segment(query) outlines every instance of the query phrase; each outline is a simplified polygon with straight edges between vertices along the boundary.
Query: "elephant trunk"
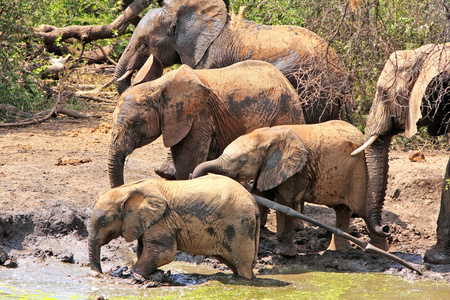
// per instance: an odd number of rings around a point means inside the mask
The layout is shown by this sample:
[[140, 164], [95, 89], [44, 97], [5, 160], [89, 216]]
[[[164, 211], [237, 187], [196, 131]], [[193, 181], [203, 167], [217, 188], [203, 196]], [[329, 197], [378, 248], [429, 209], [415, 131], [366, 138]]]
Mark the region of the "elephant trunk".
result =
[[384, 237], [388, 236], [389, 227], [387, 225], [383, 226], [381, 224], [381, 211], [383, 207], [386, 192], [388, 172], [389, 167], [388, 162], [388, 154], [392, 135], [385, 135], [376, 140], [374, 143], [365, 150], [368, 174], [368, 182], [366, 195], [367, 203], [367, 217], [366, 222], [369, 228], [378, 235]]
[[110, 149], [109, 153], [108, 168], [109, 176], [110, 180], [110, 184], [112, 188], [117, 187], [124, 184], [124, 170], [125, 156], [115, 149]]
[[[116, 67], [114, 76], [114, 80], [118, 93], [121, 94], [132, 85], [131, 84], [132, 73], [128, 72], [131, 71], [126, 69], [126, 63], [128, 60], [123, 54]], [[127, 73], [130, 73], [125, 78], [121, 78]]]
[[93, 235], [92, 236], [90, 231], [90, 236], [88, 242], [88, 247], [89, 265], [92, 270], [97, 272], [102, 273], [100, 261], [100, 251], [101, 245], [95, 237], [94, 238], [95, 234]]
[[214, 159], [216, 160], [207, 161], [202, 163], [195, 168], [191, 176], [191, 178], [197, 178], [209, 174], [207, 173], [211, 173], [225, 175], [227, 174], [224, 174], [222, 164], [220, 159]]

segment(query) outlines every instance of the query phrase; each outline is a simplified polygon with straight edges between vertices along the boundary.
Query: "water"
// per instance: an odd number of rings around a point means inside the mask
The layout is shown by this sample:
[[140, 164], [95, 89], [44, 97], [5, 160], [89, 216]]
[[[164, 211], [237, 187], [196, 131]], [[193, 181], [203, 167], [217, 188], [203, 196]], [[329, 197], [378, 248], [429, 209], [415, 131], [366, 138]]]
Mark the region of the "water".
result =
[[126, 280], [94, 278], [89, 275], [89, 269], [76, 265], [64, 264], [50, 259], [43, 263], [35, 263], [28, 261], [19, 261], [20, 267], [16, 269], [10, 269], [0, 268], [0, 299], [90, 299], [99, 296], [103, 296], [108, 299], [448, 299], [450, 292], [450, 284], [443, 282], [437, 283], [431, 280], [421, 280], [409, 281], [393, 275], [352, 273], [310, 272], [305, 270], [274, 269], [271, 275], [258, 275], [258, 279], [252, 282], [238, 278], [227, 272], [219, 272], [212, 268], [179, 262], [174, 262], [162, 268], [172, 272], [171, 279], [189, 285], [180, 287], [140, 288], [135, 285], [128, 284]]

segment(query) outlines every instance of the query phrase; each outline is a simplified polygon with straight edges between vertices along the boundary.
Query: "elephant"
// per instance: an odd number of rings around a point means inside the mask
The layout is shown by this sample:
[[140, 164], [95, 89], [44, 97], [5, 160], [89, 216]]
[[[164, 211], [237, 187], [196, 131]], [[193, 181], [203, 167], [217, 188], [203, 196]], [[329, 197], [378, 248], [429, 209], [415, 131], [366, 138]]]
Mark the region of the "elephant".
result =
[[232, 179], [218, 175], [212, 175], [207, 177], [191, 180], [169, 181], [161, 179], [148, 179], [135, 182], [111, 189], [99, 197], [90, 215], [88, 246], [89, 264], [93, 271], [101, 273], [100, 254], [102, 246], [121, 235], [128, 243], [137, 239], [137, 261], [132, 268], [132, 273], [146, 278], [159, 267], [174, 261], [177, 250], [197, 255], [212, 256], [229, 267], [233, 272], [241, 277], [251, 280], [255, 279], [253, 268], [257, 257], [259, 240], [259, 209], [252, 195], [242, 186]]
[[[336, 228], [348, 233], [352, 212], [363, 218], [367, 223], [372, 244], [380, 248], [387, 249], [388, 245], [384, 232], [377, 232], [370, 221], [371, 217], [367, 214], [366, 189], [367, 170], [364, 154], [349, 156], [364, 140], [363, 134], [355, 126], [340, 120], [333, 120], [318, 124], [284, 125], [257, 129], [250, 133], [239, 137], [226, 147], [222, 155], [216, 159], [199, 164], [191, 175], [193, 179], [210, 173], [214, 173], [227, 176], [240, 182], [255, 180], [255, 188], [259, 191], [273, 191], [276, 202], [294, 209], [296, 204], [303, 201], [332, 207], [336, 213]], [[293, 243], [293, 219], [277, 211], [277, 236], [279, 244], [274, 252], [284, 256], [294, 256], [298, 252]], [[333, 236], [328, 249], [338, 250], [350, 247], [349, 241]]]
[[[116, 187], [124, 183], [124, 162], [126, 157], [136, 149], [152, 142], [162, 134], [164, 145], [170, 147], [176, 172], [176, 179], [188, 179], [190, 174], [199, 163], [218, 157], [229, 143], [239, 136], [260, 127], [285, 124], [304, 124], [302, 106], [293, 87], [277, 68], [266, 62], [249, 60], [219, 69], [194, 70], [186, 64], [160, 78], [163, 69], [156, 58], [151, 56], [149, 60], [135, 77], [135, 85], [122, 94], [113, 113], [113, 125], [109, 156], [109, 173], [111, 186]], [[150, 78], [157, 79], [146, 82]]]
[[[365, 151], [368, 169], [368, 196], [376, 223], [381, 223], [381, 213], [387, 188], [389, 148], [393, 137], [403, 131], [408, 138], [414, 135], [420, 127], [427, 126], [428, 135], [435, 136], [449, 133], [450, 123], [450, 43], [444, 44], [429, 44], [413, 50], [397, 51], [391, 54], [384, 67], [377, 82], [376, 93], [366, 122], [365, 133], [365, 143], [355, 153]], [[444, 185], [441, 198], [441, 206], [437, 224], [437, 242], [435, 246], [427, 251], [423, 259], [427, 262], [437, 264], [450, 264], [450, 194], [447, 190], [450, 173], [450, 159], [444, 178]]]
[[[338, 56], [328, 43], [314, 33], [302, 27], [282, 25], [270, 26], [253, 23], [227, 13], [226, 3], [221, 0], [160, 0], [161, 7], [150, 9], [137, 26], [116, 67], [114, 78], [118, 92], [122, 93], [131, 86], [132, 72], [141, 68], [150, 55], [157, 57], [165, 68], [181, 63], [196, 69], [222, 68], [244, 60], [260, 60], [269, 62], [278, 68], [288, 79], [297, 91], [304, 106], [305, 119], [307, 123], [315, 123], [332, 119], [351, 119], [351, 101], [347, 82]], [[346, 117], [344, 109], [348, 109]]]

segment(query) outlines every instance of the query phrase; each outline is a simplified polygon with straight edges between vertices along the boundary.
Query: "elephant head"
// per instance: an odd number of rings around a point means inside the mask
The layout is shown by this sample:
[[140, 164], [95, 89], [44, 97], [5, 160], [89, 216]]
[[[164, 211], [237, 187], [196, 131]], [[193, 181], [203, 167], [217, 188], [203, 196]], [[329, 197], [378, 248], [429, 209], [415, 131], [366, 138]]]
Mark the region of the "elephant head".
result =
[[196, 167], [192, 175], [193, 179], [210, 173], [221, 174], [241, 182], [257, 179], [256, 184], [257, 189], [261, 191], [269, 190], [279, 185], [303, 169], [308, 161], [308, 150], [304, 142], [295, 134], [290, 134], [288, 126], [278, 128], [261, 128], [238, 138], [226, 147], [222, 155], [217, 159], [205, 162]]
[[119, 94], [123, 93], [131, 84], [131, 76], [134, 70], [139, 70], [151, 54], [157, 57], [165, 67], [180, 63], [195, 67], [205, 53], [210, 44], [219, 34], [225, 25], [227, 18], [227, 9], [228, 1], [194, 0], [164, 0], [160, 8], [151, 9], [140, 21], [117, 65], [114, 78]]
[[125, 186], [119, 189], [112, 189], [101, 196], [94, 207], [90, 219], [90, 224], [88, 244], [89, 262], [91, 269], [98, 272], [102, 273], [100, 262], [100, 252], [101, 246], [107, 244], [112, 240], [122, 235], [128, 243], [139, 238], [147, 229], [158, 221], [163, 215], [166, 210], [167, 205], [167, 201], [157, 188], [145, 181], [139, 183]]
[[450, 43], [437, 45], [432, 44], [421, 47], [415, 50], [400, 51], [394, 52], [386, 63], [377, 83], [377, 88], [374, 100], [366, 123], [365, 134], [366, 143], [351, 154], [354, 155], [365, 150], [368, 172], [368, 181], [367, 196], [371, 207], [373, 222], [379, 225], [381, 224], [381, 210], [383, 206], [387, 186], [388, 168], [388, 156], [391, 140], [395, 135], [404, 131], [407, 138], [417, 133], [417, 127], [428, 126], [428, 132], [432, 135], [444, 134], [449, 131], [450, 107], [449, 103], [450, 94]]
[[200, 79], [190, 67], [183, 66], [176, 70], [169, 73], [165, 76], [152, 81], [136, 85], [148, 79], [156, 77], [162, 73], [162, 66], [154, 67], [159, 62], [152, 57], [147, 61], [153, 61], [152, 67], [146, 63], [136, 76], [135, 86], [122, 94], [114, 111], [112, 135], [109, 153], [109, 175], [112, 188], [124, 184], [124, 164], [126, 157], [136, 149], [152, 142], [162, 134], [165, 147], [172, 147], [183, 139], [189, 133], [194, 118], [203, 107], [202, 105], [211, 93], [210, 89], [202, 83]]

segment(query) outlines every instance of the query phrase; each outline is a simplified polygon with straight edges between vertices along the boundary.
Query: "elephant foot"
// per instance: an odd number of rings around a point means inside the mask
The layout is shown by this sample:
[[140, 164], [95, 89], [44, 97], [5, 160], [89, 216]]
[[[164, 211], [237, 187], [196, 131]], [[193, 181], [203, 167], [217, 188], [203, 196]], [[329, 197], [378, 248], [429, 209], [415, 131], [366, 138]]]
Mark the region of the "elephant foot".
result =
[[386, 238], [382, 237], [371, 237], [370, 242], [373, 246], [377, 247], [385, 251], [388, 251], [390, 247]]
[[327, 249], [328, 250], [334, 250], [332, 251], [339, 250], [343, 250], [350, 249], [352, 248], [351, 243], [347, 240], [340, 237], [336, 237], [333, 233], [332, 238], [332, 239]]
[[293, 223], [293, 227], [294, 231], [300, 231], [304, 229], [304, 222], [302, 220], [298, 219], [294, 219]]
[[158, 167], [157, 166], [154, 170], [157, 175], [163, 178], [170, 180], [175, 180], [176, 178], [176, 172], [171, 156], [166, 157], [166, 161]]
[[447, 243], [447, 245], [442, 245], [445, 243], [439, 243], [439, 240], [438, 243], [431, 248], [431, 249], [427, 250], [423, 258], [425, 262], [433, 264], [450, 264], [450, 243]]
[[290, 244], [292, 245], [279, 245], [274, 251], [275, 254], [280, 255], [286, 257], [293, 257], [297, 255], [297, 249], [294, 245]]

